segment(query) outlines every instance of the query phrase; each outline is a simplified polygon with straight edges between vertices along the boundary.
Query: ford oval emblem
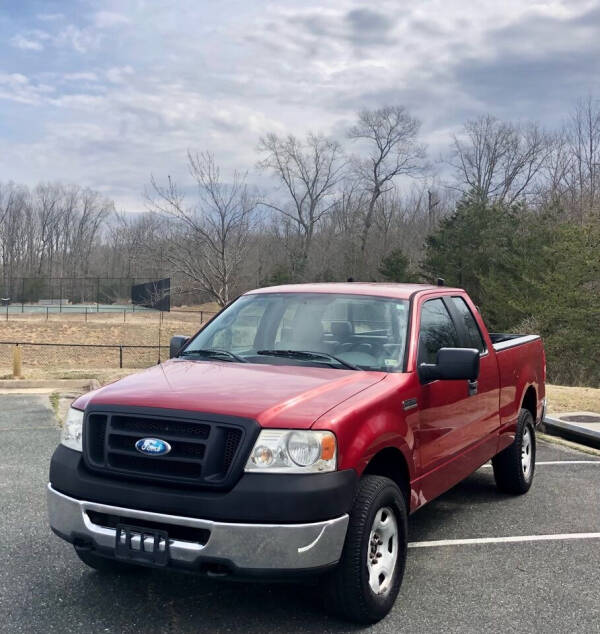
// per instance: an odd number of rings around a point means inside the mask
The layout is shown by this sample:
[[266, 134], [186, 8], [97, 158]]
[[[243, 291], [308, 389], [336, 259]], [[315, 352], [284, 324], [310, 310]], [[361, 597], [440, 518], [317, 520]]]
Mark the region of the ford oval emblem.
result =
[[171, 451], [171, 447], [169, 443], [160, 439], [154, 438], [142, 438], [135, 443], [136, 450], [146, 455], [165, 455]]

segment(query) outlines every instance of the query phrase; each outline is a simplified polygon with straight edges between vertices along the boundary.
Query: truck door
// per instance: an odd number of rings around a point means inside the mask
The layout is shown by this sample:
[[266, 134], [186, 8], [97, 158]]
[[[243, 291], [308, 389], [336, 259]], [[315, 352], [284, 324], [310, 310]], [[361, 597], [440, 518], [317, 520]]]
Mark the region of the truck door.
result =
[[420, 312], [417, 359], [417, 368], [420, 363], [435, 363], [438, 350], [443, 347], [477, 347], [481, 354], [481, 369], [477, 385], [465, 380], [453, 381], [439, 380], [421, 383], [419, 403], [420, 414], [419, 445], [421, 473], [425, 475], [436, 470], [425, 485], [423, 492], [426, 499], [440, 493], [465, 477], [489, 458], [495, 452], [498, 414], [498, 380], [496, 363], [484, 349], [483, 341], [477, 346], [467, 336], [460, 310], [454, 303], [455, 299], [447, 295], [422, 301]]
[[[466, 299], [461, 296], [454, 296], [444, 299], [458, 328], [463, 347], [477, 348], [480, 353], [480, 372], [477, 385], [470, 391], [469, 404], [476, 412], [475, 422], [469, 431], [473, 443], [477, 443], [491, 435], [495, 439], [500, 425], [499, 408], [499, 393], [500, 385], [498, 364], [494, 351], [488, 350], [483, 336], [473, 315], [474, 305], [470, 306]], [[488, 447], [484, 442], [483, 448], [489, 449], [489, 455], [480, 460], [477, 450], [472, 460], [481, 463], [495, 453], [491, 443]]]

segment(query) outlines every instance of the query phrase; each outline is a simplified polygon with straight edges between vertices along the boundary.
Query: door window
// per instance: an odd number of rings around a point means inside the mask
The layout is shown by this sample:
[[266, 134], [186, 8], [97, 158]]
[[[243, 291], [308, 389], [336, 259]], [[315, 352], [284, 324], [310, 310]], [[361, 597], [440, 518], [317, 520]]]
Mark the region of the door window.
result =
[[466, 336], [465, 346], [478, 349], [482, 354], [486, 349], [485, 344], [478, 326], [472, 313], [468, 306], [462, 297], [452, 297], [451, 299], [460, 317]]
[[421, 319], [419, 335], [419, 344], [418, 359], [419, 363], [430, 363], [435, 364], [437, 359], [437, 351], [443, 347], [460, 347], [458, 333], [449, 313], [442, 299], [438, 298], [424, 302], [421, 312]]

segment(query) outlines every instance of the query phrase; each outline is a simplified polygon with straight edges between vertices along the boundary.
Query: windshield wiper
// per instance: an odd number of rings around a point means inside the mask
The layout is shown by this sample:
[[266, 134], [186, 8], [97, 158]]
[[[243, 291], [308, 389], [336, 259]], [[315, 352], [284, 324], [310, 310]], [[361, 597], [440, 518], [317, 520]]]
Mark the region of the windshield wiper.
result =
[[335, 362], [349, 369], [356, 370], [362, 370], [359, 367], [330, 354], [321, 352], [294, 350], [282, 350], [277, 349], [273, 350], [260, 350], [256, 353], [260, 355], [286, 357], [310, 360], [311, 359], [324, 359]]
[[179, 357], [195, 355], [200, 355], [223, 358], [230, 361], [235, 361], [243, 363], [249, 363], [246, 359], [234, 353], [224, 349], [217, 348], [215, 349], [208, 349], [186, 350], [179, 354]]

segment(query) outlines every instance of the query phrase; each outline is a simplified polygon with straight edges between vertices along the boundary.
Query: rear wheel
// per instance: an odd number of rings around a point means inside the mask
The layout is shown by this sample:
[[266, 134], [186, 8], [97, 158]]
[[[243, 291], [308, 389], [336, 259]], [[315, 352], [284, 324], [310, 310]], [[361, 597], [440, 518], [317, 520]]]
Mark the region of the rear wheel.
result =
[[143, 571], [145, 567], [113, 559], [103, 557], [89, 550], [80, 550], [75, 547], [75, 551], [80, 560], [88, 566], [98, 571], [106, 573], [124, 573], [131, 574], [131, 573]]
[[340, 616], [359, 623], [374, 623], [383, 618], [394, 605], [402, 580], [405, 566], [407, 545], [407, 514], [405, 501], [402, 493], [396, 484], [388, 478], [368, 475], [362, 478], [350, 518], [345, 544], [339, 565], [325, 580], [328, 603]]
[[502, 492], [519, 495], [527, 492], [531, 486], [533, 479], [535, 468], [536, 445], [534, 424], [532, 414], [527, 410], [521, 409], [519, 416], [515, 439], [511, 445], [493, 458], [492, 463], [497, 487]]

